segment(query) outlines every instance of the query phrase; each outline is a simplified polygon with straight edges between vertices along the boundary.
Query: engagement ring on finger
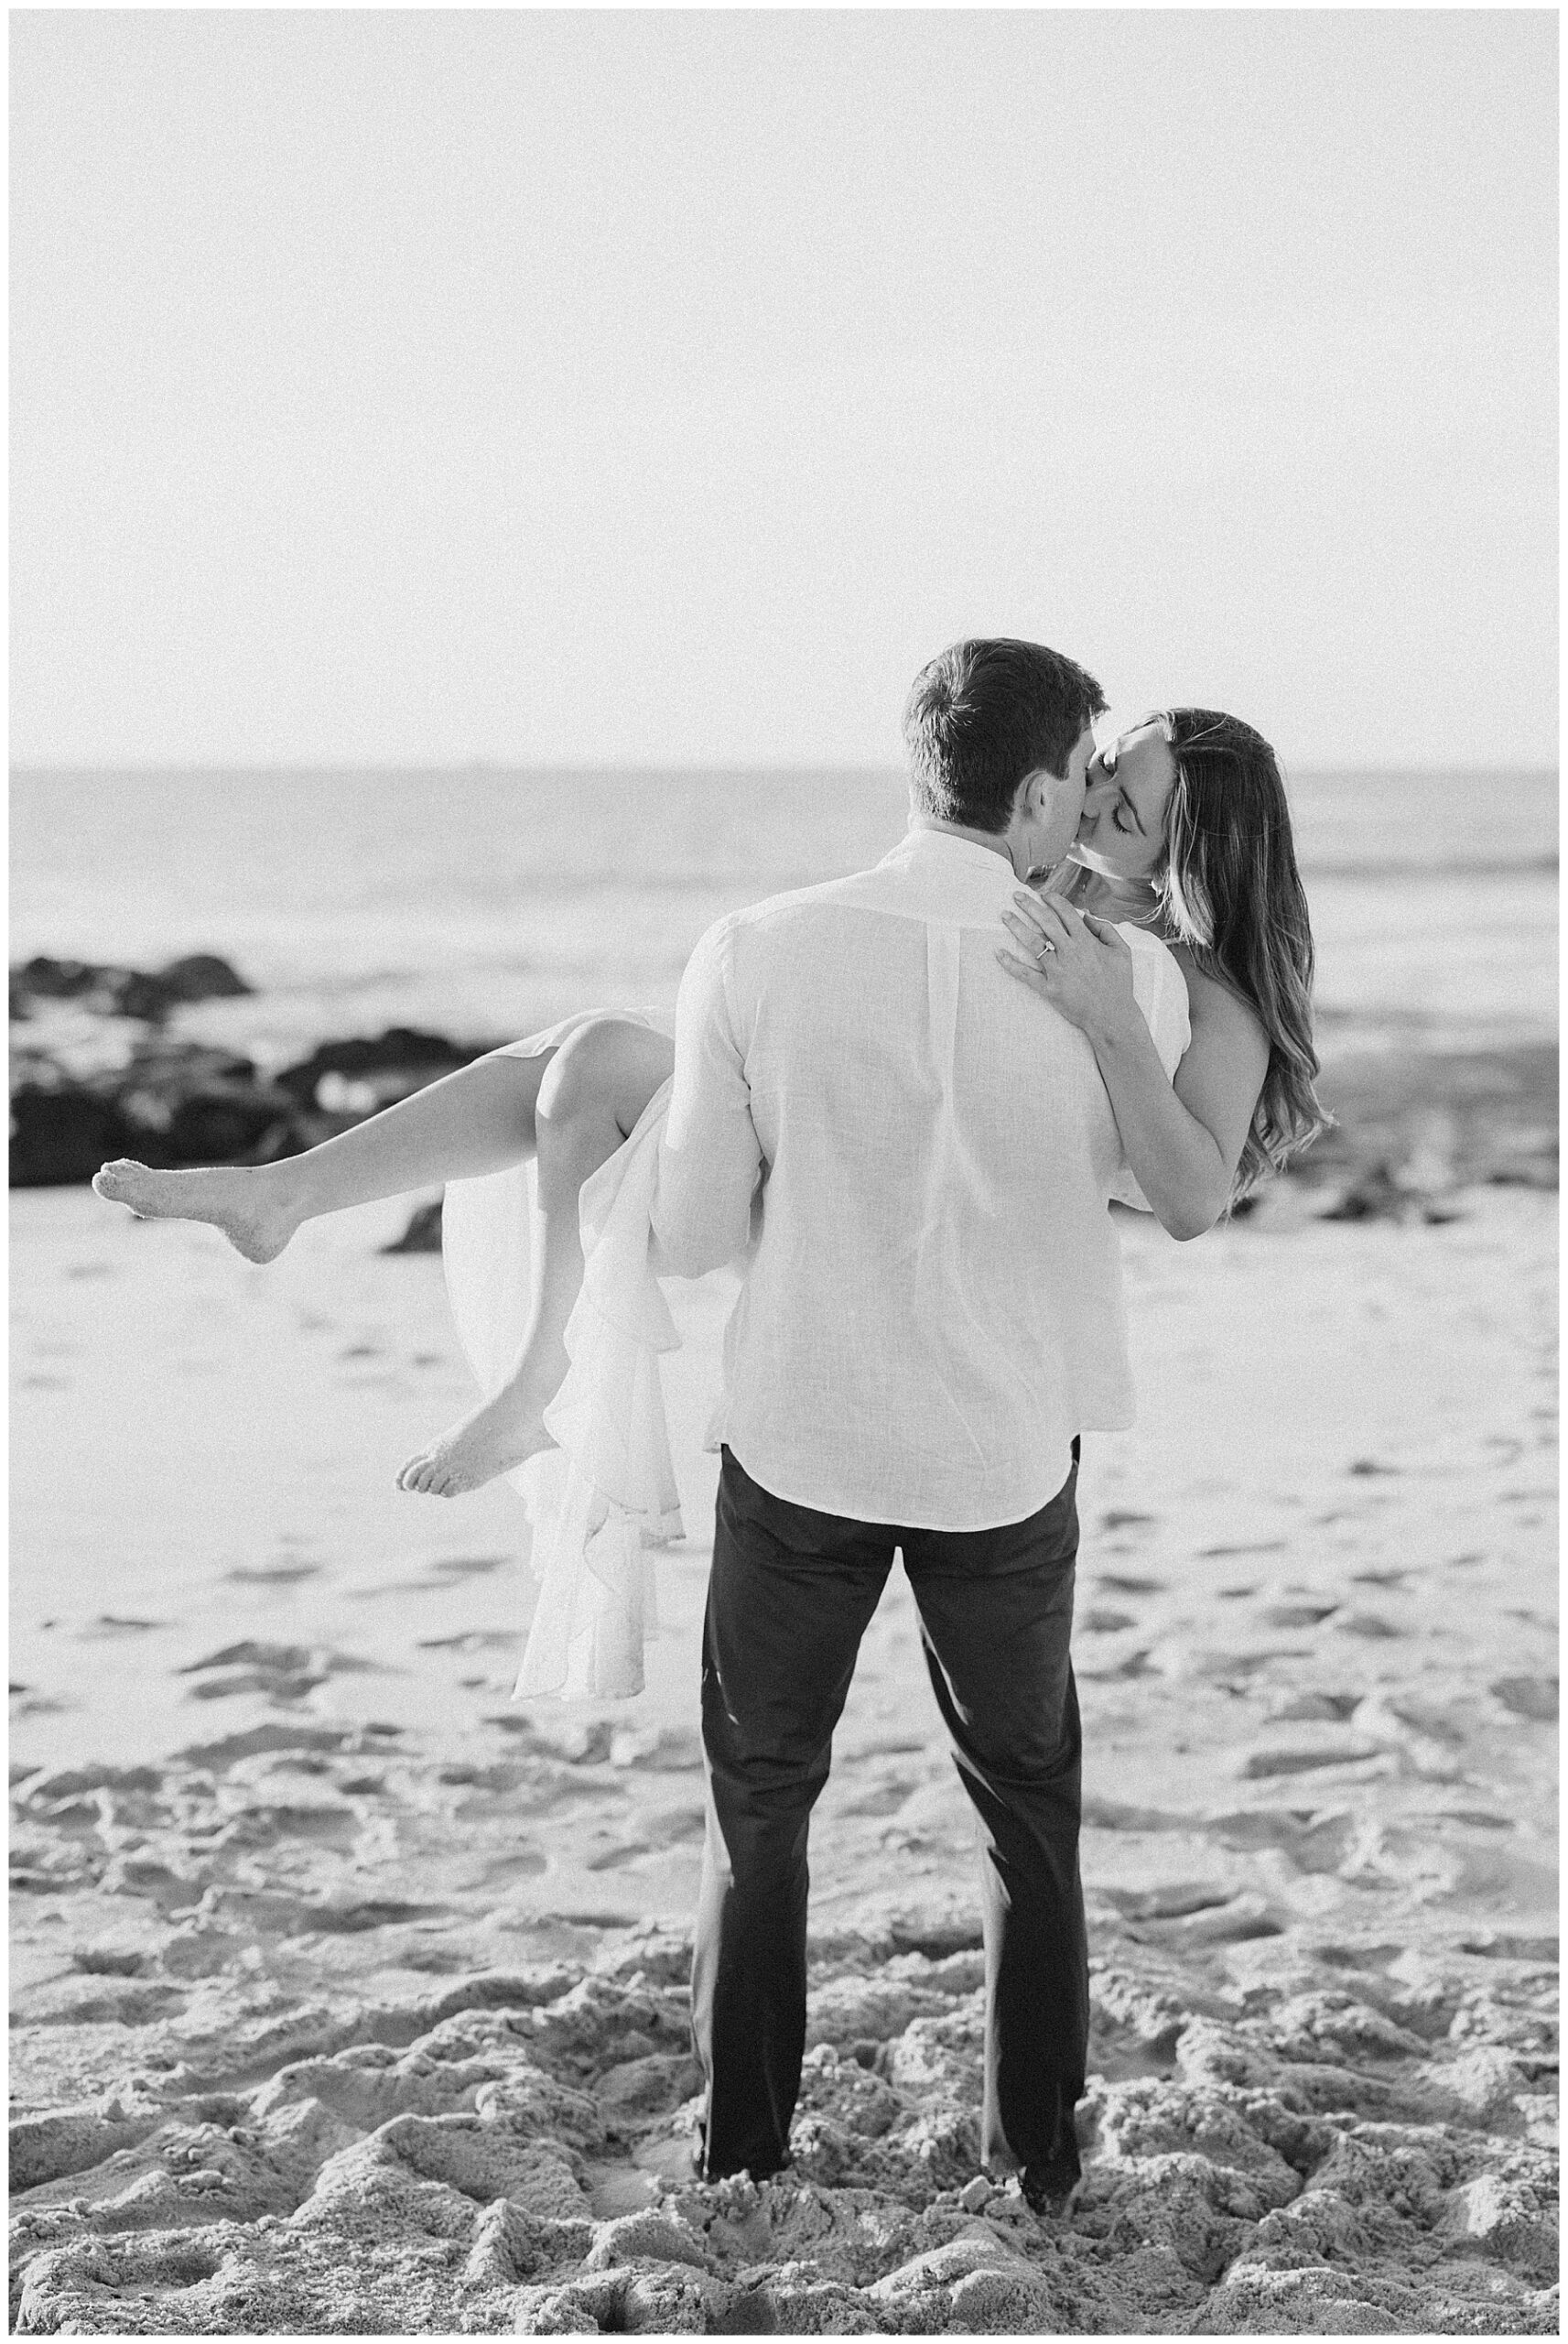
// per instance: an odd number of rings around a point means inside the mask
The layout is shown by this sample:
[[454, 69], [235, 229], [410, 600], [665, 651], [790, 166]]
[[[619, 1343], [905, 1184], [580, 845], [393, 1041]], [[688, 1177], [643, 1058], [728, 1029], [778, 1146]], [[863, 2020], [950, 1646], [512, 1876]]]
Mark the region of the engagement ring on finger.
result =
[[1044, 956], [1054, 952], [1056, 948], [1054, 943], [1048, 940], [1044, 940], [1036, 956], [1037, 963], [1043, 964]]

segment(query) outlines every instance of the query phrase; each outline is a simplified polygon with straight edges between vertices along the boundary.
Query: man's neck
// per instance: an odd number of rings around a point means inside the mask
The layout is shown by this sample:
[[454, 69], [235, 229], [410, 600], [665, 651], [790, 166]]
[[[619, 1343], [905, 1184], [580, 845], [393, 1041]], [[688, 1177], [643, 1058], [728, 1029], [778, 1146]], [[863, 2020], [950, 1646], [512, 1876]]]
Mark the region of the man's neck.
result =
[[946, 820], [922, 813], [911, 813], [908, 824], [910, 830], [927, 830], [973, 842], [997, 853], [1011, 863], [1017, 874], [1017, 863], [1007, 833], [988, 831]]

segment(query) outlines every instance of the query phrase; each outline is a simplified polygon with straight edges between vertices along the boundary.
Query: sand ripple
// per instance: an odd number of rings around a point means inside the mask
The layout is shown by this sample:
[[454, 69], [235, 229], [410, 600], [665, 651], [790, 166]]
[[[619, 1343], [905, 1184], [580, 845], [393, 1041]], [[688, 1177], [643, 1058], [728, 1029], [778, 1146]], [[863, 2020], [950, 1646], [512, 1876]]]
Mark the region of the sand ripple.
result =
[[[926, 1697], [912, 1602], [897, 1577], [867, 1635], [814, 1830], [810, 2032], [791, 2171], [764, 2187], [693, 2183], [687, 1980], [702, 1826], [694, 1688], [706, 1552], [671, 1552], [644, 1701], [604, 1718], [508, 1709], [520, 1592], [497, 1566], [502, 1518], [459, 1552], [409, 1551], [395, 1492], [377, 1499], [364, 1460], [406, 1454], [418, 1389], [351, 1384], [359, 1366], [300, 1369], [297, 1414], [246, 1433], [283, 1459], [273, 1496], [256, 1470], [233, 1503], [210, 1427], [245, 1420], [255, 1358], [285, 1373], [301, 1328], [413, 1359], [434, 1346], [440, 1297], [373, 1253], [285, 1256], [276, 1277], [237, 1291], [182, 1253], [194, 1315], [171, 1314], [137, 1225], [88, 1256], [84, 1227], [38, 1197], [22, 1353], [75, 1386], [37, 1405], [67, 1466], [39, 1498], [16, 1641], [12, 2059], [15, 2322], [23, 2333], [879, 2332], [1555, 2333], [1552, 1546], [1554, 1224], [1540, 1197], [1499, 1189], [1446, 1225], [1239, 1229], [1187, 1250], [1128, 1237], [1141, 1424], [1086, 1455], [1076, 1658], [1086, 1723], [1085, 1866], [1095, 1968], [1085, 2191], [1068, 2224], [1045, 2225], [978, 2172], [980, 2009], [971, 1817]], [[698, 1460], [721, 1296], [676, 1407], [682, 1460]], [[169, 1378], [198, 1367], [203, 1405], [175, 1421]], [[184, 1542], [160, 1578], [135, 1544]], [[708, 1518], [712, 1490], [692, 1482], [687, 1522]], [[124, 1580], [105, 1612], [103, 1557]]]
[[[400, 1976], [403, 1993], [334, 1992], [319, 1915], [297, 1904], [262, 1975], [210, 1883], [189, 1915], [105, 1948], [30, 2010], [29, 2038], [55, 2078], [123, 2063], [110, 2086], [13, 2128], [14, 2325], [20, 2333], [665, 2332], [683, 2333], [1555, 2332], [1552, 1968], [1517, 1946], [1427, 1959], [1303, 1935], [1152, 1947], [1109, 1907], [1096, 1919], [1095, 2071], [1082, 2112], [1088, 2178], [1070, 2222], [1045, 2222], [977, 2172], [981, 1959], [949, 1905], [890, 1907], [818, 1937], [794, 2168], [768, 2184], [697, 2185], [687, 2163], [696, 2087], [684, 1991], [690, 1948], [678, 1925], [585, 1929], [575, 1957], [481, 1969], [422, 1989], [406, 1962], [348, 1979]], [[166, 1778], [157, 1796], [200, 1809], [203, 1777]], [[83, 1801], [56, 1780], [30, 1801], [34, 1815]], [[98, 1796], [149, 1798], [147, 1787], [97, 1785]]]

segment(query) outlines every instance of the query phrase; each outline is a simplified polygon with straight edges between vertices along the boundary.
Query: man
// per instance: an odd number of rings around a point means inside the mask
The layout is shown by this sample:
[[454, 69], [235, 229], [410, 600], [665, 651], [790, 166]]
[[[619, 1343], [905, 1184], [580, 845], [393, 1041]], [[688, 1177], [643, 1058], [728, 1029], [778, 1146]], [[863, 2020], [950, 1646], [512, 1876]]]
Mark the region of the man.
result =
[[1130, 1419], [1116, 1236], [1106, 1202], [1121, 1155], [1105, 1090], [1086, 1039], [998, 965], [1001, 917], [1021, 880], [1065, 855], [1081, 815], [1100, 687], [1075, 663], [1040, 646], [1006, 639], [956, 644], [920, 675], [904, 714], [912, 794], [909, 834], [874, 870], [730, 914], [697, 945], [679, 992], [675, 1080], [654, 1221], [669, 1267], [695, 1276], [741, 1250], [760, 1183], [759, 1232], [724, 1344], [723, 1450], [701, 1680], [708, 1826], [693, 1971], [694, 2027], [708, 2088], [699, 2168], [706, 2178], [783, 2168], [805, 2046], [807, 1830], [863, 1633], [901, 1548], [935, 1691], [982, 1834], [988, 2000], [982, 2136], [987, 2165], [1021, 2173], [1032, 2206], [1061, 2206], [1079, 2177], [1073, 2108], [1083, 2089], [1088, 2013], [1086, 1937], [1077, 1866], [1080, 1728], [1068, 1652], [1075, 1560], [1077, 1433]]

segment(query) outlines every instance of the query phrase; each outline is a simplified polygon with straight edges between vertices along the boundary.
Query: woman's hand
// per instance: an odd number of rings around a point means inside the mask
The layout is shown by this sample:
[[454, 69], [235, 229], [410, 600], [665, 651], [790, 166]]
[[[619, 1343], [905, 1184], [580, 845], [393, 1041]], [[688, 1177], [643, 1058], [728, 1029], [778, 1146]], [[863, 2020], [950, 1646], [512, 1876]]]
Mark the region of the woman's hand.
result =
[[1003, 921], [1020, 947], [1020, 953], [999, 948], [1000, 964], [1091, 1039], [1110, 1037], [1139, 1017], [1133, 989], [1133, 957], [1126, 941], [1110, 924], [1079, 913], [1068, 905], [1028, 892], [1014, 896], [1014, 910], [1001, 914]]

